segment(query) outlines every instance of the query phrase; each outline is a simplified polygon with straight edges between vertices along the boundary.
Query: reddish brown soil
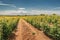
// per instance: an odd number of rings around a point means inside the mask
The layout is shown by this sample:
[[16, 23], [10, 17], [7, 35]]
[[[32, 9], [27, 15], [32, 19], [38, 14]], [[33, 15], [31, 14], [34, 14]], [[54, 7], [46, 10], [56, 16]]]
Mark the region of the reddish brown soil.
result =
[[13, 32], [14, 35], [10, 37], [10, 40], [52, 40], [50, 38], [46, 36], [43, 32], [38, 30], [35, 28], [30, 24], [25, 21], [26, 20], [20, 19], [16, 30], [14, 31], [16, 32]]

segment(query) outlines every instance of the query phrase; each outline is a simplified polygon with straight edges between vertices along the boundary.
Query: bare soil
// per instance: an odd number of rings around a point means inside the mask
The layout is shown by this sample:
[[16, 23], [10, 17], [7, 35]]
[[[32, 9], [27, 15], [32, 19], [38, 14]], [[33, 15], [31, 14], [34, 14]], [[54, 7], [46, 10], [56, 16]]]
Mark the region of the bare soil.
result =
[[26, 20], [20, 19], [18, 25], [17, 24], [17, 29], [13, 32], [9, 38], [9, 40], [52, 40], [50, 38], [46, 36], [43, 32], [35, 28], [30, 24], [25, 21]]

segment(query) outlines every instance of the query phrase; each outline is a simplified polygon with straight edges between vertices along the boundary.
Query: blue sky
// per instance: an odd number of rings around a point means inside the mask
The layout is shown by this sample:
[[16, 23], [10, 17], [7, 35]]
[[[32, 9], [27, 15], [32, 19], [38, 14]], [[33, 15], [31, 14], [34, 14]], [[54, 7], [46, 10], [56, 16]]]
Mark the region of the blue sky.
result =
[[[21, 11], [22, 10], [23, 12], [29, 10], [31, 11], [31, 10], [35, 10], [35, 11], [37, 10], [37, 11], [40, 11], [40, 10], [57, 10], [60, 11], [60, 0], [0, 0], [0, 11], [4, 12], [3, 11], [10, 10], [11, 11], [11, 10], [18, 10]], [[22, 9], [23, 9], [23, 10]]]

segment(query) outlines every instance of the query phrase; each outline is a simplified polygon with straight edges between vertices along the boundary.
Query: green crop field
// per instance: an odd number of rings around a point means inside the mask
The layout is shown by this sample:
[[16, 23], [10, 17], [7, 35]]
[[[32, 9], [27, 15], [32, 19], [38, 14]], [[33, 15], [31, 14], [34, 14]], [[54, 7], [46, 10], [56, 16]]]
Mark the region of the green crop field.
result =
[[0, 16], [0, 40], [8, 40], [8, 37], [17, 26], [19, 19], [21, 18], [25, 20], [39, 30], [44, 32], [47, 36], [52, 38], [54, 40], [59, 40], [60, 38], [60, 16], [58, 15], [36, 15], [32, 16]]
[[59, 40], [60, 38], [60, 16], [54, 14], [52, 15], [46, 15], [34, 16], [29, 16], [24, 19], [31, 24], [36, 28], [39, 30], [43, 31], [46, 35], [50, 37], [54, 40]]
[[12, 31], [16, 28], [19, 18], [17, 17], [10, 17], [4, 16], [0, 16], [0, 40], [7, 40], [9, 35], [10, 35]]

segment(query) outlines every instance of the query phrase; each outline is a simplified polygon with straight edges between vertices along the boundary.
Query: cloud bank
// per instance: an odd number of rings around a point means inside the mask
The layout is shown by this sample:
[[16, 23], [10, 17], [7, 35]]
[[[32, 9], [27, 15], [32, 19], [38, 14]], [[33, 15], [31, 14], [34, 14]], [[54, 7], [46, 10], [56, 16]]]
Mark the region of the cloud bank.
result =
[[60, 10], [27, 10], [24, 8], [19, 8], [16, 10], [10, 10], [0, 11], [0, 15], [33, 15], [46, 14], [51, 14], [55, 13], [59, 15], [60, 14]]

